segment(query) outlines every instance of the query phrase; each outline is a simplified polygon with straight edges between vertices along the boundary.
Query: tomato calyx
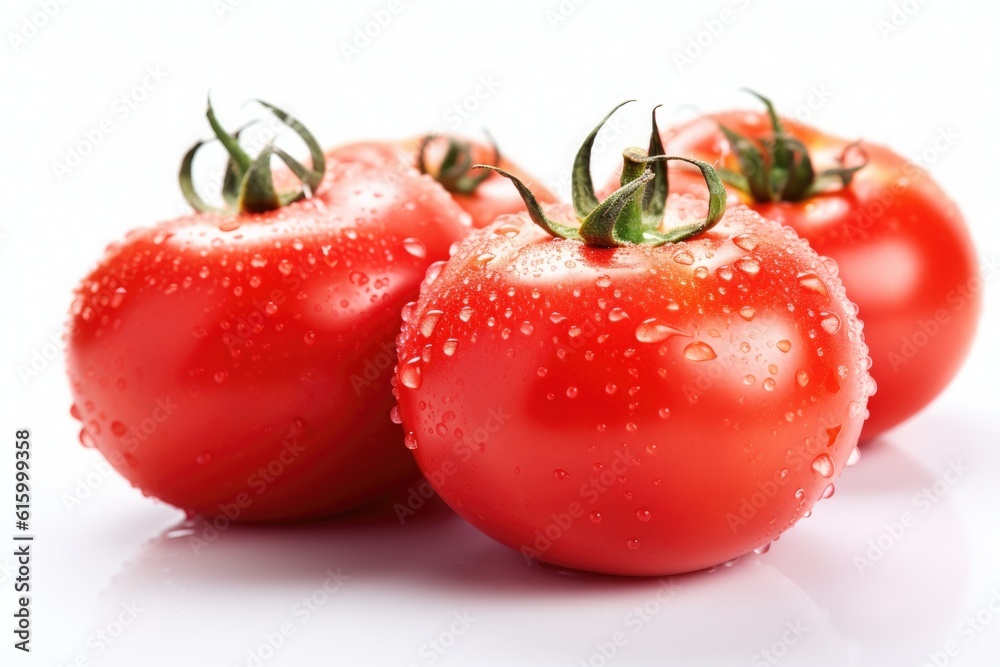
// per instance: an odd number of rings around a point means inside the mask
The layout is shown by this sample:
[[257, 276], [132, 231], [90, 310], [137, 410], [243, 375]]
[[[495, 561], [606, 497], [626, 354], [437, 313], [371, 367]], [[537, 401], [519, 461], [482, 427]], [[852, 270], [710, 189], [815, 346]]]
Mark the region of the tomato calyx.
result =
[[[867, 165], [868, 157], [858, 142], [847, 145], [839, 159], [839, 166], [817, 172], [814, 168], [807, 148], [800, 140], [787, 133], [770, 99], [750, 89], [744, 89], [764, 103], [771, 123], [773, 134], [754, 140], [739, 134], [721, 123], [719, 127], [731, 146], [740, 171], [718, 168], [719, 174], [726, 183], [750, 196], [759, 203], [782, 201], [798, 202], [821, 193], [848, 187], [855, 173]], [[858, 152], [857, 165], [847, 166], [850, 151]]]
[[[470, 171], [473, 167], [472, 145], [447, 135], [431, 134], [422, 138], [417, 154], [417, 165], [420, 172], [431, 176], [450, 193], [466, 195], [472, 194], [478, 186], [490, 176], [490, 171], [481, 171], [474, 175], [470, 175]], [[447, 140], [447, 149], [443, 159], [436, 170], [429, 169], [427, 163], [427, 150], [430, 144], [439, 140]], [[494, 139], [488, 132], [484, 131], [489, 141], [493, 151], [492, 166], [500, 165], [501, 157], [499, 149]]]
[[[252, 159], [240, 144], [240, 135], [249, 125], [244, 126], [230, 135], [220, 124], [209, 98], [206, 116], [216, 136], [213, 140], [205, 140], [195, 143], [183, 158], [179, 175], [181, 189], [188, 203], [198, 212], [235, 213], [261, 213], [278, 209], [312, 195], [321, 183], [325, 172], [325, 160], [321, 147], [306, 127], [284, 111], [262, 100], [255, 100], [295, 133], [307, 145], [312, 163], [309, 169], [271, 141]], [[198, 193], [194, 185], [192, 175], [194, 158], [201, 147], [214, 140], [219, 140], [229, 155], [221, 190], [225, 206], [219, 207], [209, 204]], [[274, 187], [271, 158], [277, 156], [301, 182], [302, 188], [286, 192], [277, 192]]]
[[[637, 147], [624, 149], [621, 186], [601, 202], [596, 196], [590, 170], [591, 152], [599, 131], [611, 116], [627, 102], [623, 102], [606, 115], [585, 139], [575, 158], [572, 173], [572, 200], [579, 227], [564, 224], [550, 218], [526, 185], [513, 175], [497, 167], [488, 165], [474, 165], [475, 168], [491, 169], [511, 180], [521, 197], [533, 222], [553, 236], [582, 242], [591, 247], [613, 248], [628, 245], [657, 246], [689, 239], [713, 227], [724, 214], [726, 202], [726, 191], [720, 178], [713, 167], [706, 162], [682, 157], [664, 155], [655, 116], [656, 108], [652, 111], [652, 131], [648, 151]], [[704, 219], [664, 231], [660, 230], [666, 209], [668, 186], [666, 163], [672, 160], [682, 161], [699, 167], [709, 189], [708, 213]]]

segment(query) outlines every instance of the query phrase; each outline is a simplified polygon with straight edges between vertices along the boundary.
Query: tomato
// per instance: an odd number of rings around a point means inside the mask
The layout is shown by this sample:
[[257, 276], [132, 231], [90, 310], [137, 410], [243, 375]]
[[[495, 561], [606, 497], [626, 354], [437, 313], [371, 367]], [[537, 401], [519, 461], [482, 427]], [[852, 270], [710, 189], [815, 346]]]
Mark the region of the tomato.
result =
[[523, 204], [519, 196], [499, 174], [489, 171], [472, 172], [472, 165], [482, 163], [497, 166], [520, 177], [533, 187], [537, 197], [544, 203], [556, 202], [557, 198], [538, 183], [533, 184], [526, 172], [502, 156], [494, 143], [492, 147], [479, 142], [467, 141], [448, 136], [429, 135], [423, 138], [392, 142], [371, 141], [348, 144], [329, 151], [327, 155], [343, 161], [358, 161], [377, 166], [396, 166], [403, 169], [416, 168], [431, 175], [450, 193], [458, 205], [471, 215], [474, 228], [481, 228], [490, 224], [502, 215], [523, 211]]
[[667, 193], [643, 150], [626, 149], [624, 186], [598, 203], [586, 167], [596, 129], [581, 148], [574, 171], [574, 207], [541, 208], [517, 179], [529, 212], [508, 216], [462, 242], [446, 265], [431, 268], [418, 300], [404, 309], [395, 386], [407, 443], [428, 480], [451, 507], [480, 530], [529, 558], [597, 572], [630, 575], [663, 575], [709, 567], [769, 544], [832, 491], [832, 481], [854, 458], [871, 384], [861, 326], [830, 261], [820, 257], [792, 232], [739, 205], [725, 212], [725, 191], [709, 164], [697, 164], [711, 188], [710, 203]]
[[[74, 399], [73, 414], [84, 423], [80, 441], [97, 448], [124, 477], [145, 493], [193, 513], [246, 521], [310, 519], [361, 505], [413, 479], [418, 472], [403, 445], [402, 429], [384, 417], [392, 405], [390, 381], [401, 306], [414, 297], [429, 264], [447, 257], [449, 246], [467, 233], [468, 218], [437, 184], [417, 176], [325, 159], [310, 134], [277, 109], [275, 113], [308, 141], [316, 170], [293, 163], [313, 194], [273, 192], [270, 168], [271, 148], [252, 161], [228, 134], [218, 130], [234, 157], [226, 181], [227, 210], [199, 212], [131, 233], [112, 246], [76, 291], [69, 332], [68, 367]], [[208, 209], [191, 188], [189, 170], [195, 147], [186, 159], [181, 183], [194, 205]], [[278, 182], [291, 181], [288, 173], [278, 175]]]
[[[765, 217], [791, 227], [821, 254], [835, 259], [849, 296], [859, 307], [879, 392], [870, 400], [870, 415], [862, 437], [871, 439], [917, 413], [949, 384], [969, 352], [981, 308], [977, 258], [960, 210], [925, 171], [887, 148], [864, 141], [857, 145], [788, 119], [778, 120], [783, 132], [798, 142], [816, 167], [837, 167], [845, 156], [857, 168], [847, 184], [835, 176], [826, 188], [819, 177], [805, 193], [778, 194], [763, 186], [756, 196], [739, 187], [730, 187], [731, 200], [745, 204]], [[665, 143], [670, 153], [694, 157], [739, 172], [739, 157], [720, 125], [759, 147], [776, 132], [769, 113], [734, 111], [694, 120], [665, 133]], [[700, 193], [700, 177], [696, 171], [679, 169], [670, 173], [673, 191]], [[774, 164], [774, 154], [763, 151], [767, 164]]]

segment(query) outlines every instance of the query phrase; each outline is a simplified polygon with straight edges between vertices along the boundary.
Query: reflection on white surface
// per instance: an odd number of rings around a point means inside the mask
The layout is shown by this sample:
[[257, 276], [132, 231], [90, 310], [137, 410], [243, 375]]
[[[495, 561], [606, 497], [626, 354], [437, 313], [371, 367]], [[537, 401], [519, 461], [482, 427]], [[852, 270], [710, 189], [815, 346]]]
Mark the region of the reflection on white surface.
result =
[[[923, 665], [927, 654], [945, 645], [960, 617], [969, 576], [969, 550], [951, 498], [952, 486], [935, 496], [934, 485], [948, 469], [928, 470], [893, 442], [880, 442], [866, 448], [861, 463], [841, 478], [835, 497], [818, 505], [816, 515], [785, 535], [765, 556], [746, 556], [730, 567], [659, 580], [599, 576], [527, 565], [520, 555], [485, 538], [438, 502], [429, 503], [404, 525], [382, 509], [342, 520], [285, 527], [234, 526], [214, 535], [197, 522], [182, 522], [142, 545], [113, 578], [98, 604], [88, 633], [114, 629], [116, 619], [137, 608], [142, 610], [105, 651], [96, 652], [86, 641], [66, 649], [63, 665], [82, 652], [97, 665], [181, 665], [194, 649], [203, 665], [313, 665], [323, 655], [334, 665], [587, 665], [632, 664], [709, 665]], [[913, 498], [924, 488], [933, 490], [927, 509]], [[893, 528], [907, 511], [915, 516], [901, 532]], [[954, 486], [969, 482], [966, 470]]]

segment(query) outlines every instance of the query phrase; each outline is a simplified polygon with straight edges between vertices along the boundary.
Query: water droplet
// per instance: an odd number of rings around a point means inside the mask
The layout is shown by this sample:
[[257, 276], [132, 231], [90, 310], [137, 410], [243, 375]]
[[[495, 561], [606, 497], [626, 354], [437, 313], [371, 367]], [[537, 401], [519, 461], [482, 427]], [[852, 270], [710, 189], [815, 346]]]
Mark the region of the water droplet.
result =
[[669, 408], [663, 407], [665, 408], [660, 408], [658, 412], [659, 416], [663, 419], [667, 419], [669, 418], [671, 413], [670, 412]]
[[459, 318], [464, 322], [469, 322], [472, 316], [473, 312], [472, 308], [468, 306], [464, 306], [459, 313]]
[[84, 429], [79, 432], [79, 441], [82, 446], [86, 448], [96, 448], [96, 443], [93, 438], [87, 430]]
[[709, 344], [699, 341], [687, 345], [684, 350], [684, 355], [688, 360], [695, 361], [706, 361], [718, 358], [715, 351]]
[[682, 332], [653, 318], [650, 318], [639, 324], [635, 331], [635, 336], [638, 341], [645, 343], [659, 343], [674, 335], [681, 334]]
[[596, 279], [595, 284], [597, 287], [606, 288], [612, 285], [612, 281], [609, 275], [602, 274]]
[[240, 224], [238, 220], [234, 219], [230, 219], [222, 222], [218, 227], [220, 231], [227, 232], [235, 231], [240, 228]]
[[771, 546], [770, 542], [765, 544], [755, 549], [754, 548], [754, 553], [760, 555], [766, 554], [770, 550]]
[[786, 412], [784, 416], [786, 421], [791, 422], [793, 422], [795, 418], [795, 414], [793, 412], [789, 411], [787, 412]]
[[626, 542], [627, 549], [633, 550], [638, 549], [640, 544], [638, 538], [633, 537]]
[[576, 397], [578, 394], [578, 389], [574, 386], [569, 386], [566, 391], [566, 396], [571, 399]]
[[759, 263], [754, 259], [747, 256], [736, 261], [735, 264], [736, 268], [750, 275], [756, 275], [760, 269]]
[[759, 238], [756, 234], [750, 233], [744, 233], [733, 238], [733, 243], [746, 252], [750, 252], [754, 250], [759, 242]]
[[618, 307], [614, 307], [608, 314], [608, 319], [612, 322], [617, 322], [628, 317], [628, 314], [622, 309]]
[[745, 376], [744, 376], [743, 380], [744, 384], [749, 385], [747, 386], [752, 385], [755, 383], [756, 379], [754, 375], [749, 374]]
[[829, 484], [824, 490], [821, 496], [822, 499], [827, 499], [833, 496], [835, 491], [835, 488], [833, 484]]
[[812, 469], [825, 478], [829, 478], [833, 476], [834, 470], [834, 465], [833, 461], [829, 455], [825, 453], [822, 453], [813, 460], [811, 465]]
[[425, 338], [429, 338], [433, 333], [436, 325], [438, 321], [443, 314], [443, 311], [439, 310], [431, 310], [426, 312], [419, 322], [419, 329], [421, 333]]
[[422, 383], [422, 376], [419, 357], [415, 357], [402, 365], [399, 372], [400, 380], [404, 386], [414, 390], [419, 389]]
[[553, 472], [553, 478], [560, 481], [565, 479], [570, 476], [565, 470], [561, 469], [555, 469]]
[[690, 265], [694, 263], [694, 259], [693, 255], [689, 252], [685, 250], [681, 250], [674, 254], [672, 258], [676, 263], [683, 265]]
[[255, 254], [250, 261], [251, 266], [257, 268], [261, 268], [267, 265], [267, 259], [259, 254]]
[[540, 377], [544, 377], [546, 376], [548, 371], [545, 367], [539, 367], [537, 371], [537, 375]]
[[733, 272], [729, 266], [722, 266], [717, 269], [716, 273], [719, 278], [723, 280], [728, 281], [732, 280], [733, 276]]
[[766, 378], [762, 384], [763, 388], [767, 391], [773, 391], [776, 387], [776, 381], [772, 378]]
[[567, 319], [567, 317], [555, 311], [551, 313], [549, 318], [552, 323], [555, 324], [561, 323]]
[[801, 387], [805, 387], [809, 383], [809, 378], [808, 374], [804, 371], [801, 370], [796, 373], [796, 378], [798, 383]]
[[304, 334], [303, 339], [307, 345], [311, 345], [315, 343], [316, 335], [314, 331], [309, 331]]
[[589, 516], [591, 522], [596, 523], [600, 523], [602, 519], [602, 515], [598, 512], [591, 512]]
[[648, 509], [644, 508], [640, 508], [636, 513], [637, 518], [639, 521], [646, 522], [650, 521], [651, 517], [651, 513]]
[[418, 445], [417, 439], [415, 433], [411, 431], [407, 433], [404, 439], [404, 444], [407, 449], [413, 450], [417, 449]]
[[861, 453], [860, 449], [856, 446], [852, 451], [846, 463], [846, 466], [849, 467], [856, 465], [859, 461], [861, 457]]
[[748, 321], [752, 321], [756, 313], [755, 309], [749, 306], [745, 306], [739, 309], [739, 315], [744, 319]]
[[390, 411], [390, 420], [395, 424], [402, 424], [402, 418], [400, 409], [398, 405], [394, 405]]
[[821, 321], [821, 326], [828, 334], [835, 334], [841, 329], [841, 321], [840, 317], [832, 313], [822, 312], [824, 313], [820, 313]]
[[423, 242], [416, 238], [411, 237], [403, 240], [403, 246], [405, 251], [411, 255], [418, 258], [426, 258], [426, 248]]
[[529, 336], [533, 333], [534, 329], [533, 325], [530, 322], [526, 321], [521, 324], [520, 329], [521, 333], [527, 336]]
[[443, 352], [446, 356], [453, 356], [457, 350], [458, 344], [458, 340], [453, 338], [444, 341], [442, 348]]
[[227, 373], [221, 370], [214, 373], [213, 378], [216, 383], [221, 384], [227, 379]]
[[113, 435], [117, 437], [121, 437], [125, 435], [128, 431], [126, 427], [122, 423], [118, 421], [112, 421], [110, 425], [110, 429]]
[[698, 266], [694, 271], [694, 276], [699, 279], [704, 279], [708, 277], [709, 273], [709, 269], [703, 266]]
[[119, 287], [113, 293], [110, 299], [109, 305], [113, 308], [118, 308], [122, 303], [126, 295], [126, 291], [125, 288]]
[[825, 283], [817, 274], [810, 272], [804, 272], [797, 275], [797, 277], [800, 285], [804, 288], [817, 293], [823, 296], [828, 296], [828, 290]]
[[265, 305], [264, 309], [267, 315], [274, 315], [278, 310], [278, 306], [272, 301], [268, 301]]
[[290, 260], [286, 259], [281, 259], [278, 264], [278, 268], [280, 272], [284, 275], [288, 275], [293, 271], [294, 266]]
[[608, 383], [605, 388], [605, 392], [609, 395], [613, 395], [617, 390], [617, 386], [613, 383]]
[[488, 263], [495, 258], [495, 255], [488, 253], [483, 253], [477, 256], [476, 261], [481, 264], [485, 264]]
[[122, 457], [128, 467], [133, 468], [138, 467], [138, 461], [134, 455], [128, 452], [125, 452]]
[[782, 352], [787, 353], [791, 348], [791, 342], [786, 339], [782, 339], [776, 343], [776, 347]]

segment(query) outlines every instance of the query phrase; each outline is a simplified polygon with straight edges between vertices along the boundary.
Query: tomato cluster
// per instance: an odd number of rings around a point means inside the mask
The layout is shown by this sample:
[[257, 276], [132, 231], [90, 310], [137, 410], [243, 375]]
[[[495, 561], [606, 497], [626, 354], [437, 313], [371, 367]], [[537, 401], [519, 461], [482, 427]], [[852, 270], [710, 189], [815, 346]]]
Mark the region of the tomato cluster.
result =
[[[835, 476], [857, 460], [861, 434], [871, 437], [914, 413], [944, 387], [964, 357], [979, 313], [976, 294], [949, 309], [949, 289], [974, 275], [974, 254], [957, 210], [926, 174], [881, 147], [843, 142], [779, 118], [765, 98], [768, 114], [725, 113], [661, 133], [654, 116], [648, 149], [626, 148], [621, 175], [598, 195], [589, 170], [590, 153], [603, 121], [586, 138], [573, 163], [572, 205], [563, 205], [489, 145], [443, 136], [349, 144], [324, 153], [306, 127], [280, 109], [261, 103], [305, 142], [311, 158], [304, 164], [271, 143], [252, 157], [208, 108], [208, 121], [228, 154], [220, 206], [202, 200], [191, 173], [200, 142], [182, 160], [181, 187], [196, 213], [130, 233], [108, 251], [76, 291], [69, 330], [69, 374], [82, 438], [140, 490], [192, 513], [243, 521], [298, 521], [344, 512], [402, 489], [423, 474], [458, 515], [528, 558], [610, 574], [653, 575], [702, 569], [766, 546], [833, 491]], [[928, 317], [940, 324], [918, 361], [898, 347]]]

